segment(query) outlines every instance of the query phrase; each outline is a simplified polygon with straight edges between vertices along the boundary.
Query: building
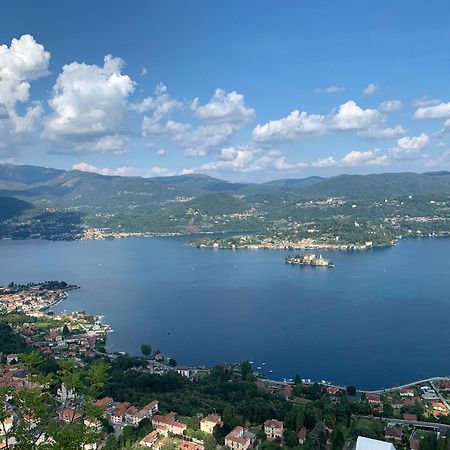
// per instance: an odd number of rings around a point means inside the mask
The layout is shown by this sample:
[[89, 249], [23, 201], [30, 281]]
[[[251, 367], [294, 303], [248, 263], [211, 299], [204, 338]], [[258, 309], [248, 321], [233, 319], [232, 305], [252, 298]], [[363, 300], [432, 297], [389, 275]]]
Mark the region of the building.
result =
[[268, 440], [272, 440], [278, 438], [281, 440], [283, 438], [283, 434], [284, 424], [282, 421], [274, 420], [267, 420], [264, 424], [264, 432]]
[[177, 373], [185, 377], [189, 378], [190, 376], [190, 371], [189, 367], [185, 366], [176, 366], [175, 370], [176, 370]]
[[395, 450], [395, 446], [391, 443], [373, 439], [359, 436], [357, 439], [355, 450]]
[[247, 433], [245, 431], [243, 427], [237, 426], [225, 437], [225, 445], [229, 447], [232, 450], [247, 450], [251, 446], [253, 441], [251, 436]]
[[154, 427], [156, 427], [159, 432], [167, 436], [169, 432], [177, 436], [182, 436], [187, 427], [184, 423], [182, 423], [176, 419], [176, 412], [171, 412], [164, 416], [160, 415], [154, 415], [151, 420]]
[[392, 428], [388, 427], [385, 431], [385, 438], [390, 439], [401, 441], [403, 434], [401, 429], [399, 428]]
[[123, 423], [125, 419], [125, 413], [131, 404], [128, 402], [123, 402], [116, 405], [115, 406], [111, 414], [110, 419], [110, 423], [113, 425], [117, 425]]
[[179, 445], [179, 450], [204, 450], [204, 447], [201, 445], [194, 442], [183, 440]]
[[68, 408], [64, 408], [60, 413], [60, 418], [63, 422], [68, 423], [73, 423], [79, 421], [81, 418], [81, 414], [79, 413], [74, 409]]
[[305, 442], [306, 438], [307, 431], [306, 427], [302, 427], [298, 433], [298, 436], [299, 444], [303, 444]]
[[366, 393], [366, 397], [370, 405], [377, 405], [381, 404], [381, 398], [379, 394], [368, 393], [367, 395]]
[[210, 414], [202, 419], [201, 418], [200, 425], [200, 430], [208, 434], [213, 434], [214, 430], [217, 426], [220, 427], [224, 424], [223, 423], [220, 416], [215, 414]]

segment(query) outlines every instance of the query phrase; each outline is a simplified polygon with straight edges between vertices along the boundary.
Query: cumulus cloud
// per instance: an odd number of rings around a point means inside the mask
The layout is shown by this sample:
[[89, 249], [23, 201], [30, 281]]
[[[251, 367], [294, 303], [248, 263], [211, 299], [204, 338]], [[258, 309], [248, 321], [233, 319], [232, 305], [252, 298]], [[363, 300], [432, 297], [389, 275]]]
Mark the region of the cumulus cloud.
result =
[[301, 169], [309, 165], [303, 162], [293, 163], [287, 162], [283, 154], [276, 150], [265, 151], [259, 148], [245, 147], [228, 147], [221, 150], [219, 159], [214, 161], [203, 164], [199, 169], [209, 171], [224, 171], [247, 172], [253, 172], [265, 170], [274, 171], [289, 170], [289, 171]]
[[397, 145], [391, 149], [389, 152], [391, 156], [397, 159], [411, 159], [423, 157], [422, 150], [429, 144], [430, 140], [429, 136], [423, 132], [420, 136], [405, 137], [401, 138], [397, 141]]
[[361, 151], [351, 151], [345, 155], [345, 156], [338, 160], [331, 156], [314, 161], [311, 166], [319, 168], [341, 167], [356, 166], [375, 166], [388, 165], [390, 162], [388, 155], [379, 155], [380, 149], [373, 149], [375, 150]]
[[377, 108], [383, 112], [388, 112], [386, 113], [399, 111], [402, 107], [402, 102], [399, 100], [388, 100], [383, 102], [378, 106], [379, 107]]
[[325, 93], [330, 94], [334, 93], [341, 92], [345, 91], [345, 89], [346, 88], [333, 85], [328, 87], [322, 88], [316, 88], [315, 91], [317, 93]]
[[377, 91], [379, 87], [378, 85], [374, 83], [370, 83], [363, 91], [363, 95], [365, 96], [369, 96], [373, 94]]
[[140, 170], [136, 168], [127, 166], [120, 167], [112, 169], [113, 168], [100, 168], [85, 162], [81, 162], [76, 164], [71, 167], [75, 170], [79, 170], [85, 172], [97, 173], [102, 175], [115, 176], [137, 176], [140, 174]]
[[64, 66], [62, 71], [58, 77], [49, 104], [53, 111], [45, 122], [43, 137], [63, 145], [67, 151], [95, 151], [120, 153], [125, 149], [117, 144], [124, 143], [119, 136], [125, 133], [125, 122], [128, 105], [128, 99], [134, 90], [134, 83], [129, 76], [121, 73], [124, 63], [122, 59], [107, 55], [104, 59], [104, 66], [100, 66], [74, 62]]
[[310, 114], [296, 110], [292, 112], [285, 118], [274, 120], [262, 125], [257, 125], [252, 132], [252, 139], [256, 142], [275, 142], [294, 141], [307, 134], [321, 134], [333, 131], [360, 131], [372, 128], [379, 128], [386, 118], [377, 110], [373, 109], [364, 109], [359, 106], [353, 101], [348, 101], [341, 105], [337, 111], [332, 111], [329, 115]]
[[352, 151], [345, 155], [341, 160], [341, 164], [345, 166], [358, 166], [367, 163], [372, 160], [376, 157], [376, 150], [370, 150], [368, 151]]
[[198, 98], [194, 99], [191, 106], [195, 116], [202, 120], [219, 122], [223, 122], [242, 125], [247, 123], [254, 119], [255, 115], [254, 109], [246, 106], [245, 103], [244, 96], [234, 91], [228, 93], [221, 89], [217, 89], [209, 102], [204, 105], [200, 105]]
[[143, 169], [134, 167], [126, 166], [119, 167], [115, 168], [105, 168], [107, 167], [100, 168], [85, 162], [81, 162], [72, 166], [73, 170], [78, 170], [86, 172], [97, 173], [102, 175], [113, 176], [140, 176], [145, 177], [166, 176], [175, 175], [176, 173], [166, 168], [156, 166], [149, 169]]
[[161, 157], [166, 155], [166, 150], [161, 148], [162, 149], [159, 149], [155, 152], [156, 156], [160, 156]]
[[225, 144], [250, 121], [254, 118], [254, 109], [246, 106], [244, 96], [234, 91], [229, 93], [218, 88], [208, 103], [201, 105], [197, 98], [190, 102], [188, 110], [193, 115], [193, 119], [200, 120], [198, 125], [171, 120], [167, 117], [174, 109], [185, 109], [186, 105], [171, 98], [167, 92], [166, 86], [160, 83], [155, 91], [156, 99], [146, 99], [140, 104], [132, 106], [140, 111], [153, 109], [153, 115], [144, 117], [142, 125], [142, 134], [155, 142], [164, 139], [168, 139], [173, 143], [184, 150], [185, 156], [203, 156], [213, 149], [218, 149]]
[[148, 111], [152, 111], [152, 118], [159, 121], [159, 120], [173, 111], [179, 109], [183, 106], [181, 102], [172, 98], [168, 92], [165, 83], [159, 82], [155, 89], [153, 97], [147, 97], [140, 102], [131, 104], [130, 108], [140, 113], [144, 113]]
[[28, 104], [25, 108], [25, 113], [17, 113], [17, 107], [18, 103], [25, 104], [30, 100], [31, 81], [35, 80], [48, 74], [48, 67], [50, 59], [50, 53], [30, 35], [24, 35], [17, 39], [13, 39], [10, 45], [0, 45], [0, 148], [6, 148], [15, 144], [21, 144], [34, 129], [43, 112], [41, 105], [37, 102]]
[[329, 157], [319, 159], [315, 161], [311, 164], [313, 167], [322, 168], [326, 168], [333, 167], [338, 165], [338, 163], [333, 157], [329, 156]]
[[373, 139], [385, 139], [394, 138], [405, 134], [406, 130], [400, 125], [396, 125], [398, 126], [383, 128], [378, 126], [361, 131], [358, 134], [361, 136]]
[[415, 112], [414, 117], [417, 119], [437, 119], [450, 118], [450, 102], [444, 102], [430, 106], [422, 106], [418, 108]]

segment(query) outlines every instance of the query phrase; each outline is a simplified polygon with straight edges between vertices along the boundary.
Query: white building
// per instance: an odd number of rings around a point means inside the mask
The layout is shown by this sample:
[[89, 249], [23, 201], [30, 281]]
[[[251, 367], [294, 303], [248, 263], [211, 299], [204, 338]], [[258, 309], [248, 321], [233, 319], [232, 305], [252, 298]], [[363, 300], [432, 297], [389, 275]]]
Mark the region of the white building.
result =
[[396, 450], [393, 444], [383, 441], [373, 439], [359, 436], [357, 440], [355, 450]]

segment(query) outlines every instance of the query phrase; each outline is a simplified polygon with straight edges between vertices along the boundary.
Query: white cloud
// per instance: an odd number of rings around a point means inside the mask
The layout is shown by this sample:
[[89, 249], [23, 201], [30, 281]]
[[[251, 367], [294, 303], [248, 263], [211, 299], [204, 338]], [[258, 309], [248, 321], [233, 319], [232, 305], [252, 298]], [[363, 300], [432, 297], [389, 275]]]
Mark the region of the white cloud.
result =
[[173, 171], [169, 169], [156, 166], [149, 169], [145, 172], [143, 176], [146, 177], [153, 177], [172, 176], [177, 174]]
[[13, 39], [9, 47], [5, 45], [0, 45], [0, 148], [9, 148], [15, 153], [15, 146], [24, 143], [34, 129], [43, 112], [41, 105], [37, 102], [26, 105], [24, 114], [18, 113], [16, 108], [18, 103], [24, 104], [30, 100], [30, 82], [48, 74], [48, 67], [50, 59], [50, 53], [46, 51], [42, 45], [37, 43], [31, 35], [24, 35], [17, 39]]
[[345, 91], [345, 89], [346, 88], [333, 85], [328, 87], [322, 88], [316, 88], [315, 91], [317, 93], [325, 93], [330, 94], [334, 93], [341, 92]]
[[379, 124], [383, 121], [383, 117], [380, 112], [374, 109], [364, 109], [360, 107], [353, 101], [349, 101], [340, 106], [338, 112], [330, 119], [331, 128], [339, 131], [352, 130], [361, 130], [369, 128], [375, 124]]
[[377, 91], [379, 87], [378, 85], [374, 83], [371, 83], [364, 89], [363, 94], [365, 96], [369, 96], [373, 94]]
[[265, 170], [274, 171], [289, 171], [302, 169], [309, 164], [303, 162], [293, 163], [287, 162], [283, 154], [276, 150], [263, 151], [262, 149], [247, 147], [229, 147], [221, 150], [219, 159], [214, 161], [203, 164], [199, 169], [209, 171], [223, 171], [246, 172], [253, 172]]
[[125, 126], [126, 112], [128, 108], [128, 98], [134, 90], [134, 84], [130, 77], [121, 73], [124, 64], [121, 59], [106, 55], [103, 67], [74, 62], [64, 66], [62, 71], [58, 77], [49, 104], [53, 111], [46, 120], [43, 137], [67, 146], [65, 151], [110, 151], [117, 152], [117, 146], [111, 144], [118, 141], [120, 135], [125, 133]]
[[141, 71], [141, 76], [145, 76], [149, 73], [147, 68], [145, 67], [143, 67]]
[[179, 101], [172, 98], [167, 91], [167, 87], [161, 82], [156, 86], [154, 97], [147, 97], [140, 102], [131, 104], [130, 108], [140, 113], [151, 111], [153, 112], [152, 118], [158, 121], [165, 116], [177, 109], [182, 108], [183, 104]]
[[313, 167], [324, 168], [333, 167], [337, 165], [338, 165], [338, 163], [333, 157], [329, 156], [329, 157], [319, 159], [315, 161], [311, 164]]
[[199, 101], [197, 97], [192, 103], [192, 109], [197, 118], [207, 121], [224, 122], [234, 124], [244, 125], [253, 120], [255, 116], [255, 112], [253, 108], [249, 108], [245, 104], [244, 96], [234, 91], [228, 93], [221, 89], [217, 89], [209, 102], [204, 105], [199, 105]]
[[431, 106], [423, 106], [418, 108], [415, 112], [414, 117], [417, 119], [435, 119], [450, 118], [450, 102], [444, 103], [445, 102]]
[[161, 157], [166, 155], [166, 150], [161, 148], [162, 149], [160, 149], [155, 152], [156, 156], [160, 156]]
[[372, 160], [376, 157], [376, 150], [371, 150], [369, 151], [352, 151], [345, 155], [341, 160], [341, 164], [345, 166], [357, 166], [365, 164]]
[[416, 98], [411, 101], [411, 105], [416, 108], [423, 107], [432, 106], [441, 103], [441, 100], [437, 99], [429, 99], [426, 97], [422, 97], [420, 98]]
[[359, 106], [353, 101], [348, 101], [339, 107], [338, 112], [334, 111], [327, 115], [310, 114], [296, 110], [292, 112], [286, 117], [278, 120], [274, 120], [262, 125], [257, 125], [252, 132], [252, 139], [256, 142], [277, 142], [294, 141], [307, 134], [321, 134], [333, 131], [360, 131], [379, 127], [384, 122], [385, 118], [378, 110], [372, 109], [364, 109]]
[[365, 130], [359, 132], [358, 135], [369, 138], [378, 139], [385, 139], [397, 137], [405, 134], [406, 130], [400, 125], [396, 125], [398, 126], [385, 128], [376, 127]]
[[81, 162], [76, 164], [71, 167], [75, 170], [79, 170], [85, 172], [97, 173], [102, 175], [117, 176], [137, 176], [140, 174], [140, 170], [136, 168], [127, 166], [119, 167], [114, 169], [108, 168], [100, 168], [85, 162]]
[[403, 137], [397, 141], [397, 146], [390, 149], [390, 155], [398, 159], [408, 159], [420, 157], [423, 157], [422, 150], [429, 144], [430, 140], [429, 136], [423, 132], [420, 136], [407, 137]]
[[386, 113], [399, 111], [402, 107], [402, 102], [399, 100], [388, 100], [383, 102], [377, 107], [383, 112], [388, 112]]
[[169, 176], [174, 175], [177, 173], [168, 169], [156, 166], [149, 169], [145, 169], [127, 166], [120, 167], [114, 168], [100, 168], [85, 162], [81, 162], [72, 166], [73, 169], [82, 171], [86, 172], [97, 173], [102, 175], [115, 176], [140, 176], [144, 177], [165, 176]]

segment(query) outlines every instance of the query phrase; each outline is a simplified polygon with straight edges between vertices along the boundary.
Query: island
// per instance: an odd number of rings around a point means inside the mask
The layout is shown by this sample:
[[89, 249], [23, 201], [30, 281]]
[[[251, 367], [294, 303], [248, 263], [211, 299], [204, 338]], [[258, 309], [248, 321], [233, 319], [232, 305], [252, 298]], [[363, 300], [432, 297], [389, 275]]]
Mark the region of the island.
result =
[[318, 257], [314, 254], [310, 254], [302, 255], [298, 254], [293, 256], [287, 256], [285, 259], [285, 263], [287, 264], [307, 266], [321, 267], [332, 268], [336, 266], [328, 259], [324, 258], [320, 254]]

